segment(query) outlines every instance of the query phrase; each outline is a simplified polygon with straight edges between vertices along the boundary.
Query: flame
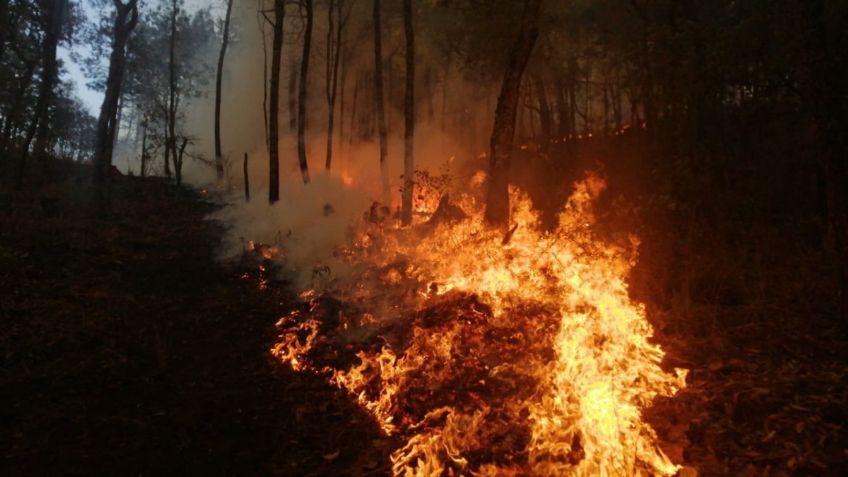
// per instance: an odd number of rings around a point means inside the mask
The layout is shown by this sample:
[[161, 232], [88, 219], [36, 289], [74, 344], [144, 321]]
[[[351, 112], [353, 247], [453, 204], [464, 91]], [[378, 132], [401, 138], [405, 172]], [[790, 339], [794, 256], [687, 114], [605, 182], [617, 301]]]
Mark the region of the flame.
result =
[[[404, 444], [391, 455], [395, 476], [465, 475], [612, 476], [674, 475], [679, 469], [659, 448], [654, 430], [641, 419], [641, 412], [658, 396], [671, 396], [685, 386], [685, 369], [669, 373], [659, 367], [664, 355], [660, 347], [650, 342], [653, 332], [642, 305], [629, 299], [626, 277], [636, 260], [633, 249], [603, 242], [591, 229], [595, 221], [592, 203], [607, 187], [602, 179], [590, 174], [580, 182], [559, 215], [558, 229], [544, 233], [527, 195], [512, 189], [513, 223], [509, 236], [484, 225], [480, 204], [466, 195], [458, 203], [468, 217], [453, 223], [443, 223], [426, 228], [384, 231], [368, 225], [342, 255], [361, 268], [363, 274], [351, 283], [338, 283], [332, 293], [344, 301], [326, 302], [312, 292], [309, 308], [280, 319], [281, 339], [272, 353], [296, 370], [320, 373], [350, 393], [377, 421], [386, 434], [398, 436]], [[346, 351], [359, 348], [345, 362]]]

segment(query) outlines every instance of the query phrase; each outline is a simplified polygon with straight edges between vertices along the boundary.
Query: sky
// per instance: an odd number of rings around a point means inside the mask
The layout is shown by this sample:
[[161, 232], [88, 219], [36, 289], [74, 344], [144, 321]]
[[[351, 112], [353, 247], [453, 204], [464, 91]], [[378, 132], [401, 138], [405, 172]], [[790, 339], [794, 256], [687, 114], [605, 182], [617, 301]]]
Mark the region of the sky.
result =
[[[91, 89], [87, 87], [88, 81], [79, 65], [70, 58], [71, 50], [66, 46], [61, 46], [59, 50], [59, 55], [63, 62], [66, 70], [64, 78], [69, 79], [74, 83], [76, 93], [93, 116], [97, 116], [103, 100], [103, 93]], [[196, 10], [208, 6], [217, 7], [223, 5], [223, 0], [186, 0], [186, 9], [190, 11]], [[90, 5], [88, 1], [82, 0], [81, 3], [86, 16], [90, 19], [94, 19], [97, 13]], [[73, 45], [74, 50], [85, 53], [86, 49], [81, 45]], [[156, 0], [141, 0], [143, 5], [149, 6]], [[213, 7], [213, 15], [217, 9]]]

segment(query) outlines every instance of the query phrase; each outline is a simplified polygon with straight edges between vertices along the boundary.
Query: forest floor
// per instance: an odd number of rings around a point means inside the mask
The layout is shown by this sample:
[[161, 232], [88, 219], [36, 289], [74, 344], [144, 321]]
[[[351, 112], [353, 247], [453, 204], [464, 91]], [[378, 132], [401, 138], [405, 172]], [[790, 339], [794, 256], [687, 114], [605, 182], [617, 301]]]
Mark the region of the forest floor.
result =
[[[220, 263], [214, 258], [222, 227], [204, 218], [217, 208], [200, 194], [156, 180], [124, 177], [115, 180], [108, 208], [95, 207], [95, 198], [81, 171], [65, 182], [25, 192], [0, 191], [0, 420], [0, 475], [253, 475], [342, 476], [387, 475], [393, 442], [381, 436], [374, 422], [342, 393], [316, 377], [294, 373], [275, 363], [267, 353], [276, 339], [275, 323], [297, 300], [283, 282], [261, 289], [254, 269]], [[744, 320], [745, 310], [738, 309], [732, 326], [719, 326], [707, 333], [660, 329], [658, 340], [668, 352], [667, 365], [691, 369], [688, 387], [677, 397], [661, 401], [647, 413], [672, 458], [707, 476], [848, 476], [848, 365], [848, 341], [824, 321], [802, 317], [790, 321]]]
[[241, 279], [245, 272], [218, 264], [214, 256], [221, 228], [203, 218], [215, 208], [198, 194], [153, 179], [121, 178], [113, 186], [111, 207], [105, 212], [96, 210], [91, 187], [81, 178], [22, 194], [0, 191], [0, 354], [0, 422], [0, 476], [69, 475], [280, 475], [301, 476], [386, 475], [391, 443], [382, 438], [375, 424], [340, 392], [316, 377], [293, 373], [272, 362], [268, 352], [275, 340], [274, 323], [293, 302], [282, 285], [261, 292], [254, 278]]

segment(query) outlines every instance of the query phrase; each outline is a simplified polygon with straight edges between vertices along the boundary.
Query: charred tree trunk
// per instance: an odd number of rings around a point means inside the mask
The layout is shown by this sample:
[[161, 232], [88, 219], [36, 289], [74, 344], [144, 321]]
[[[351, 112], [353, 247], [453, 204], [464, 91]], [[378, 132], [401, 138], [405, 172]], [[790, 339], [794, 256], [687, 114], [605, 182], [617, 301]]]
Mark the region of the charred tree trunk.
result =
[[58, 80], [58, 64], [57, 51], [65, 15], [69, 0], [43, 0], [44, 16], [42, 20], [45, 34], [43, 41], [42, 53], [43, 69], [33, 118], [27, 130], [22, 148], [17, 180], [19, 186], [23, 181], [30, 148], [34, 139], [36, 140], [34, 152], [40, 154], [45, 153], [47, 135], [49, 128], [49, 113], [55, 86]]
[[313, 0], [304, 0], [305, 16], [306, 25], [305, 26], [303, 50], [301, 63], [299, 92], [298, 99], [298, 157], [300, 170], [304, 184], [308, 184], [310, 181], [308, 166], [306, 136], [307, 122], [308, 118], [306, 105], [307, 101], [307, 95], [308, 73], [313, 27]]
[[270, 84], [269, 129], [269, 203], [276, 203], [279, 199], [279, 104], [280, 96], [279, 91], [281, 60], [283, 40], [283, 30], [285, 15], [284, 0], [274, 0], [274, 12], [272, 62]]
[[216, 79], [215, 114], [214, 123], [215, 162], [217, 177], [220, 182], [224, 177], [224, 169], [222, 153], [220, 119], [221, 114], [222, 84], [223, 70], [225, 58], [229, 40], [229, 31], [233, 0], [228, 0], [224, 24], [222, 44], [218, 60]]
[[105, 93], [97, 125], [97, 142], [94, 159], [94, 181], [101, 184], [106, 178], [112, 162], [113, 147], [119, 123], [118, 112], [118, 104], [122, 94], [123, 79], [126, 67], [126, 49], [129, 38], [138, 21], [138, 0], [130, 0], [125, 4], [119, 0], [115, 0], [116, 14], [113, 30], [113, 42]]
[[384, 100], [382, 44], [381, 23], [381, 0], [373, 0], [373, 8], [374, 46], [375, 90], [378, 127], [380, 142], [380, 165], [382, 188], [384, 199], [388, 199], [390, 186], [389, 181], [387, 157], [388, 155], [388, 138]]
[[404, 27], [406, 43], [406, 86], [404, 106], [405, 122], [404, 165], [402, 203], [402, 212], [401, 217], [403, 225], [408, 225], [412, 223], [414, 159], [415, 99], [415, 43], [413, 19], [412, 0], [404, 0], [403, 5]]
[[494, 126], [491, 141], [490, 171], [485, 214], [486, 219], [491, 225], [504, 226], [508, 224], [510, 212], [508, 187], [510, 164], [515, 132], [516, 113], [520, 97], [522, 76], [529, 60], [539, 34], [538, 18], [542, 0], [525, 0], [520, 29], [510, 53], [496, 109]]

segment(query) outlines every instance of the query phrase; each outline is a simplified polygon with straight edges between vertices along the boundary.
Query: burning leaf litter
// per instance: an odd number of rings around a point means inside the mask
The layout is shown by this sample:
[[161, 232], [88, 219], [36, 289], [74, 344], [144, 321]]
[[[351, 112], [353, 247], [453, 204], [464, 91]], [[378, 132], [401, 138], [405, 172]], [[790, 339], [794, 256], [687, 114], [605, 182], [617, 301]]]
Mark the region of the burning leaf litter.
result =
[[591, 175], [580, 181], [559, 216], [559, 227], [544, 233], [527, 197], [518, 190], [511, 190], [514, 209], [510, 240], [484, 224], [481, 205], [471, 196], [461, 196], [457, 204], [464, 214], [400, 230], [365, 222], [338, 255], [356, 271], [343, 280], [330, 281], [325, 289], [305, 291], [306, 303], [279, 321], [280, 339], [272, 353], [297, 371], [317, 373], [348, 392], [374, 417], [386, 434], [396, 436], [402, 444], [391, 456], [395, 476], [459, 475], [620, 476], [674, 475], [680, 468], [659, 449], [655, 431], [642, 420], [642, 412], [658, 396], [672, 396], [685, 385], [686, 370], [667, 372], [660, 367], [664, 352], [650, 341], [653, 332], [642, 305], [629, 299], [626, 278], [636, 259], [633, 250], [604, 242], [593, 231], [593, 201], [606, 189], [603, 180]]

